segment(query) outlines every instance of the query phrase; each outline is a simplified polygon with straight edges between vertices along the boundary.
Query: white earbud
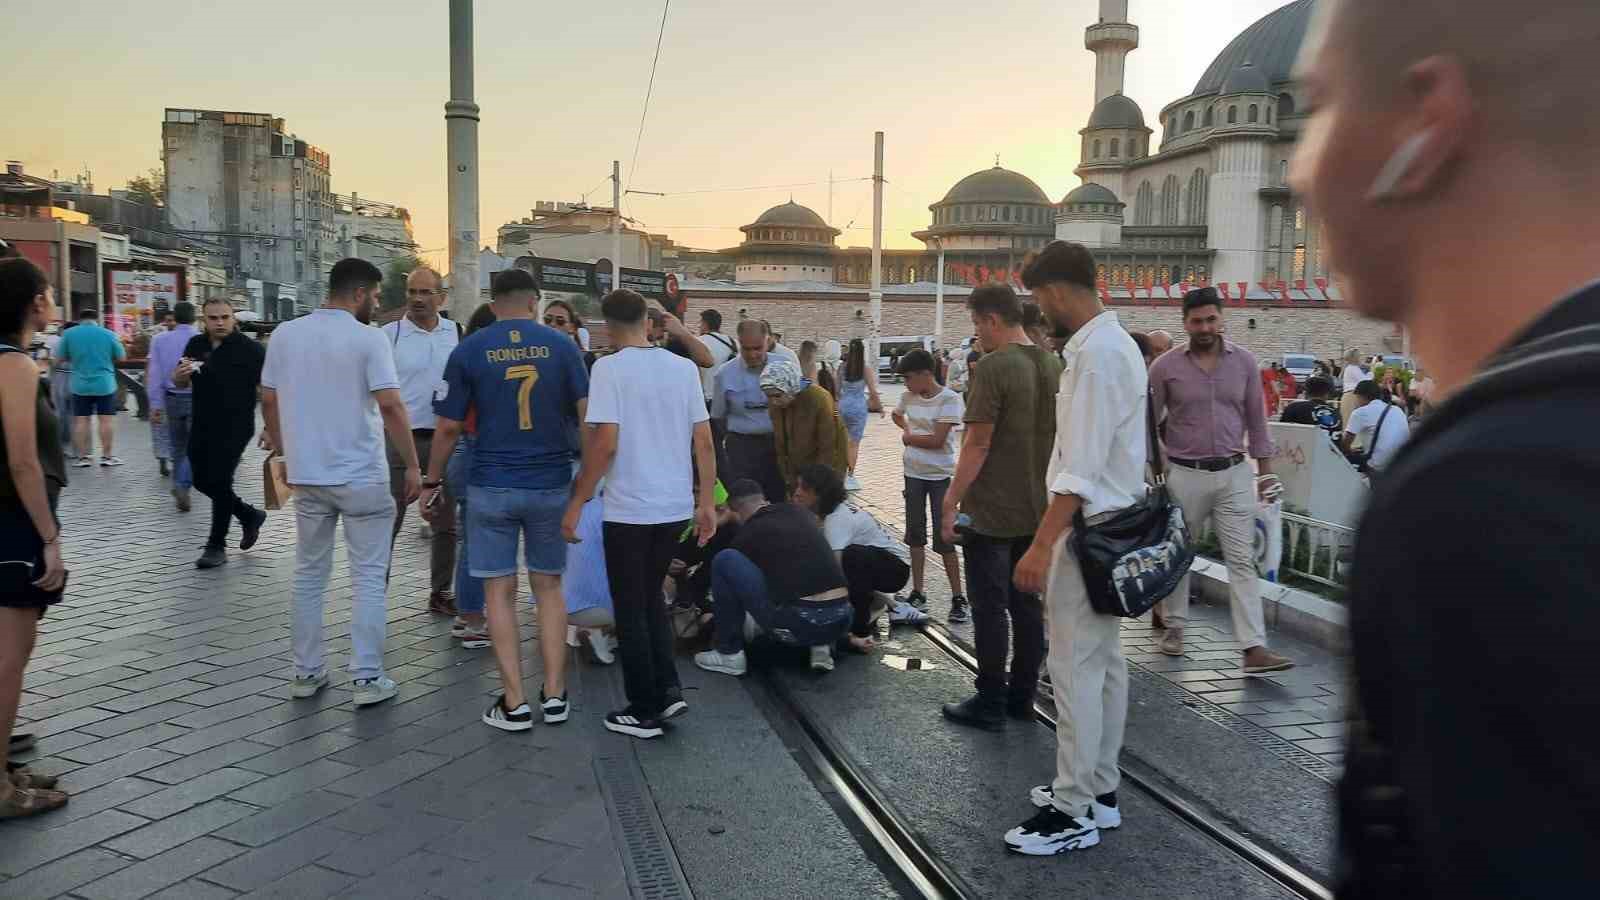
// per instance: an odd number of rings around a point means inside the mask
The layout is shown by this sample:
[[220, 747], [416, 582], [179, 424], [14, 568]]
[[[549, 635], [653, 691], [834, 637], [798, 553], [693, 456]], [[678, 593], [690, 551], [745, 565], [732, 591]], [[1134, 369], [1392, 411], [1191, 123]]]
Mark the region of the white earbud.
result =
[[1408, 173], [1410, 169], [1432, 138], [1432, 131], [1423, 131], [1407, 139], [1396, 150], [1379, 173], [1369, 191], [1369, 200], [1380, 201], [1391, 199], [1399, 183]]

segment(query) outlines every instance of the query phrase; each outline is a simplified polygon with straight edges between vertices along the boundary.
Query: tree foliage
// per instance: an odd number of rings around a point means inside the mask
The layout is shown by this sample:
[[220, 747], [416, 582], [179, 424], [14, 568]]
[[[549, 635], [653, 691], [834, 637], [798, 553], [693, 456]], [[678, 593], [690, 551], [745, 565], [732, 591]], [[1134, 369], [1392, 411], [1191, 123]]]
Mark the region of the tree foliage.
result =
[[165, 172], [161, 169], [151, 168], [146, 174], [129, 179], [126, 186], [130, 200], [150, 206], [164, 206], [165, 188]]
[[400, 308], [406, 301], [406, 280], [411, 271], [422, 265], [423, 261], [414, 256], [403, 256], [393, 260], [388, 264], [380, 298], [380, 307], [386, 310]]

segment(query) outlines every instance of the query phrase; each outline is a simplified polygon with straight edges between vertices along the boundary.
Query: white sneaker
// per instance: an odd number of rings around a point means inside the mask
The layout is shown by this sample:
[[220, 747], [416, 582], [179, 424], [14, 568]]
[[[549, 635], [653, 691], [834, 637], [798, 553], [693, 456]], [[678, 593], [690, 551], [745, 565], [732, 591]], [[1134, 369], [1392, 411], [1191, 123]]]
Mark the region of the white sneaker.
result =
[[852, 492], [862, 490], [862, 484], [854, 474], [849, 474], [844, 481], [845, 490]]
[[[1092, 816], [1097, 828], [1108, 830], [1120, 827], [1122, 823], [1122, 816], [1114, 793], [1095, 798], [1092, 807]], [[1036, 808], [1043, 809], [1053, 807], [1053, 787], [1049, 784], [1035, 786], [1030, 792], [1030, 800]], [[1109, 799], [1110, 805], [1103, 802]]]
[[810, 648], [810, 667], [813, 671], [824, 672], [834, 671], [835, 665], [830, 645], [815, 645]]
[[328, 673], [324, 672], [318, 675], [310, 676], [295, 675], [291, 689], [291, 696], [296, 699], [307, 699], [315, 696], [330, 683]]
[[1053, 855], [1072, 850], [1084, 849], [1097, 845], [1100, 839], [1099, 830], [1092, 818], [1068, 815], [1051, 806], [1038, 812], [1034, 817], [1007, 832], [1003, 837], [1009, 850], [1023, 854], [1040, 856]]
[[743, 650], [731, 655], [721, 653], [715, 649], [711, 649], [694, 655], [694, 660], [697, 666], [708, 671], [717, 672], [734, 676], [743, 676], [747, 671], [747, 657]]
[[567, 628], [566, 641], [566, 645], [571, 648], [578, 649], [581, 645], [577, 626], [569, 625]]
[[123, 461], [119, 457], [111, 456], [105, 456], [100, 460], [100, 465], [104, 467], [113, 467], [123, 465]]
[[614, 651], [616, 644], [616, 638], [598, 629], [590, 629], [587, 633], [588, 642], [597, 662], [604, 665], [612, 665], [615, 661]]
[[524, 702], [514, 709], [506, 710], [504, 697], [502, 693], [490, 708], [483, 713], [481, 719], [484, 724], [503, 731], [518, 732], [531, 730], [533, 726], [532, 713], [528, 704]]
[[72, 464], [74, 468], [85, 468], [92, 467], [94, 464], [92, 460], [87, 457], [77, 457]]
[[926, 623], [932, 619], [927, 613], [904, 601], [896, 600], [889, 613], [889, 620], [891, 624], [899, 624], [920, 625]]
[[354, 681], [354, 705], [358, 707], [367, 706], [380, 703], [393, 697], [397, 694], [397, 684], [385, 675], [369, 679], [358, 679]]

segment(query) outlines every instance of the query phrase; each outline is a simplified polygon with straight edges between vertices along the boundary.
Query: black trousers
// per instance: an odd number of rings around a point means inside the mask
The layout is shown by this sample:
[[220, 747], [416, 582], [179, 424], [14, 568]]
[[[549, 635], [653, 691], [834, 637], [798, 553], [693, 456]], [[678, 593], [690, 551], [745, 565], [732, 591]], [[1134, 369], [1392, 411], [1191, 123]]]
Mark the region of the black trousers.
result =
[[738, 523], [721, 524], [710, 542], [702, 548], [693, 533], [679, 541], [672, 559], [683, 561], [686, 567], [684, 573], [676, 576], [678, 606], [692, 605], [705, 611], [710, 611], [711, 607], [707, 599], [711, 584], [711, 561], [718, 552], [731, 547], [739, 532]]
[[212, 501], [211, 525], [206, 544], [206, 548], [222, 548], [226, 546], [231, 519], [236, 518], [243, 524], [257, 515], [257, 510], [238, 497], [233, 488], [235, 472], [250, 439], [250, 435], [209, 435], [204, 422], [198, 419], [193, 422], [188, 450], [195, 489]]
[[603, 540], [626, 695], [633, 714], [643, 717], [657, 716], [665, 706], [667, 693], [681, 690], [673, 657], [673, 634], [661, 587], [686, 521], [665, 524], [639, 525], [606, 522], [603, 526]]
[[[970, 533], [963, 542], [979, 671], [976, 681], [977, 692], [986, 704], [1032, 705], [1044, 653], [1043, 605], [1039, 596], [1018, 591], [1013, 582], [1014, 569], [1031, 544], [1033, 538], [997, 538]], [[1009, 680], [1007, 670], [1008, 637], [1011, 660]]]
[[777, 464], [774, 436], [770, 435], [748, 435], [729, 432], [726, 437], [726, 452], [731, 477], [723, 478], [725, 486], [731, 488], [733, 482], [743, 478], [749, 478], [760, 484], [767, 500], [774, 503], [787, 501], [786, 485]]
[[880, 548], [851, 545], [842, 550], [842, 564], [853, 612], [851, 633], [859, 637], [868, 636], [871, 632], [871, 610], [875, 592], [897, 592], [906, 585], [910, 575], [909, 565], [887, 550]]

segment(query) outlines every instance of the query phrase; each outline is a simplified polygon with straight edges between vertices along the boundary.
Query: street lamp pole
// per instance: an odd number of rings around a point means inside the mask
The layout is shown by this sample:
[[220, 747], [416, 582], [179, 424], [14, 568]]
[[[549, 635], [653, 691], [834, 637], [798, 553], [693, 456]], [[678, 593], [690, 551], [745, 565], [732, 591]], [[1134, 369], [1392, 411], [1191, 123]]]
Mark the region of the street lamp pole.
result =
[[938, 252], [935, 302], [934, 347], [942, 352], [944, 348], [943, 342], [944, 295], [945, 279], [945, 251], [941, 237], [932, 237], [931, 241]]
[[451, 285], [450, 310], [456, 321], [466, 321], [479, 302], [479, 211], [478, 138], [479, 108], [474, 99], [473, 0], [450, 0], [449, 9], [450, 98], [444, 107], [447, 126], [448, 246]]
[[868, 340], [869, 363], [876, 366], [879, 355], [879, 340], [882, 328], [882, 240], [884, 145], [884, 132], [875, 132], [875, 155], [873, 183], [873, 222], [869, 300], [870, 316]]

